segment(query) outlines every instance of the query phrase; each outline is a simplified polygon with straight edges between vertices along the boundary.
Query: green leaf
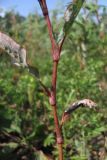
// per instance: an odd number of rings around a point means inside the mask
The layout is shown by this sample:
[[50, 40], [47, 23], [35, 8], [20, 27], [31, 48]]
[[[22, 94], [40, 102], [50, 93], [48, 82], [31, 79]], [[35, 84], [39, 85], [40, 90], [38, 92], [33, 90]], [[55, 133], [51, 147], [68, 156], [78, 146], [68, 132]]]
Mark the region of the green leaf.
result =
[[48, 135], [46, 139], [45, 137], [44, 146], [48, 146], [56, 142], [55, 141], [53, 134], [49, 134], [49, 137]]
[[68, 34], [74, 21], [78, 14], [85, 0], [73, 0], [73, 2], [72, 2], [68, 5], [64, 15], [64, 19], [65, 21], [64, 25], [58, 37], [58, 42], [59, 44], [63, 41], [64, 37]]

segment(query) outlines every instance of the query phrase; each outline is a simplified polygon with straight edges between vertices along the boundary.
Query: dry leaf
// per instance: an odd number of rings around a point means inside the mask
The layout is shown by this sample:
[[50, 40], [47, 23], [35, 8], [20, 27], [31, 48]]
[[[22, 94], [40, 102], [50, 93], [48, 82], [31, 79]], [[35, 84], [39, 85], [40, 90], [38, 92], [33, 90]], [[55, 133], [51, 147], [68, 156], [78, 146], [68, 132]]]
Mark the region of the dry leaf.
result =
[[78, 108], [82, 106], [83, 107], [88, 106], [86, 107], [92, 108], [96, 107], [96, 103], [89, 99], [84, 99], [79, 101], [78, 101], [69, 106], [64, 112], [62, 117], [61, 124], [62, 126], [63, 124], [63, 123], [67, 121], [69, 118], [71, 113]]

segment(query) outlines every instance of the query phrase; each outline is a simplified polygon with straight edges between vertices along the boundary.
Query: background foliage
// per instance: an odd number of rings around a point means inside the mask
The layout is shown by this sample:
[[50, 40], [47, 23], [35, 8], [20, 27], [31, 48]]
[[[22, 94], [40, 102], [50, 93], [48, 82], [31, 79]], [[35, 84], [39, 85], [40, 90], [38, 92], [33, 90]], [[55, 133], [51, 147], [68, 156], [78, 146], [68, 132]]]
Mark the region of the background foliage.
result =
[[[66, 39], [61, 56], [61, 60], [59, 65], [57, 89], [58, 109], [60, 119], [63, 112], [67, 106], [77, 100], [84, 98], [89, 98], [96, 102], [98, 105], [95, 110], [79, 109], [72, 114], [71, 119], [63, 128], [63, 135], [65, 139], [64, 150], [64, 159], [71, 160], [103, 160], [107, 159], [107, 91], [107, 8], [103, 6], [100, 6], [95, 3], [87, 2], [84, 6], [72, 28], [69, 35]], [[44, 96], [39, 85], [38, 81], [33, 78], [28, 72], [21, 69], [13, 68], [10, 63], [8, 58], [4, 52], [0, 50], [0, 159], [9, 160], [36, 160], [42, 160], [48, 157], [48, 159], [52, 157], [52, 152], [54, 155], [54, 159], [57, 159], [57, 153], [55, 143], [54, 135], [53, 118], [47, 97]], [[46, 25], [42, 16], [37, 13], [31, 13], [28, 17], [24, 17], [14, 11], [8, 11], [4, 17], [0, 17], [0, 31], [4, 32], [21, 44], [27, 49], [27, 56], [28, 62], [38, 68], [39, 68], [41, 79], [48, 87], [50, 87], [51, 75], [52, 70], [51, 65], [49, 36], [48, 35]], [[58, 11], [57, 9], [52, 12], [51, 17], [56, 33], [58, 32], [57, 28], [61, 26], [63, 22], [63, 18], [58, 16]]]

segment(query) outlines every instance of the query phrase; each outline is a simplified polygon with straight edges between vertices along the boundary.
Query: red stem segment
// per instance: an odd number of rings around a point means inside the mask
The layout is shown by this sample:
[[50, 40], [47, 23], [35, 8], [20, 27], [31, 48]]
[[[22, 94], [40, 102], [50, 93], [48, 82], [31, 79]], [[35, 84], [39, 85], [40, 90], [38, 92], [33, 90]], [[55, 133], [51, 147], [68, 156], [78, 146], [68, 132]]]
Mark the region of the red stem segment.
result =
[[55, 127], [56, 133], [56, 137], [58, 146], [59, 154], [59, 160], [63, 160], [63, 140], [61, 134], [61, 130], [60, 130], [58, 118], [57, 113], [57, 106], [55, 105], [56, 106], [52, 106], [53, 110], [54, 118]]
[[58, 146], [59, 152], [59, 160], [63, 160], [63, 149], [62, 147], [63, 141], [61, 133], [61, 130], [59, 124], [58, 116], [57, 112], [56, 97], [56, 87], [57, 75], [57, 71], [58, 63], [60, 58], [60, 54], [62, 46], [61, 45], [60, 49], [53, 36], [53, 34], [52, 27], [48, 12], [47, 3], [46, 5], [46, 0], [39, 0], [40, 5], [44, 16], [46, 20], [48, 29], [51, 42], [52, 47], [52, 51], [53, 65], [52, 81], [52, 85], [51, 92], [49, 98], [50, 105], [52, 106], [54, 117], [55, 128], [56, 134], [56, 138]]
[[47, 23], [49, 35], [50, 37], [52, 48], [52, 55], [53, 61], [59, 61], [60, 57], [60, 55], [59, 50], [60, 52], [59, 47], [55, 40], [53, 36], [53, 32], [51, 22], [48, 14], [47, 16], [46, 14], [45, 18]]
[[52, 51], [53, 53], [54, 49], [55, 42], [53, 38], [53, 32], [52, 34], [53, 30], [52, 32], [52, 27], [49, 16], [47, 16], [49, 15], [45, 16], [46, 22], [47, 22], [48, 30], [51, 42], [52, 47]]
[[56, 98], [56, 86], [57, 76], [57, 72], [58, 62], [53, 62], [53, 67], [52, 82], [52, 87], [50, 101], [51, 99], [50, 103], [52, 107], [54, 116], [55, 129], [56, 133], [56, 138], [58, 146], [59, 152], [59, 160], [63, 160], [63, 148], [62, 144], [63, 146], [63, 141], [61, 133], [61, 130], [59, 124], [57, 111]]
[[57, 70], [58, 62], [54, 62], [53, 64], [53, 68], [52, 81], [52, 88], [54, 91], [55, 96], [56, 94], [56, 87], [57, 75]]

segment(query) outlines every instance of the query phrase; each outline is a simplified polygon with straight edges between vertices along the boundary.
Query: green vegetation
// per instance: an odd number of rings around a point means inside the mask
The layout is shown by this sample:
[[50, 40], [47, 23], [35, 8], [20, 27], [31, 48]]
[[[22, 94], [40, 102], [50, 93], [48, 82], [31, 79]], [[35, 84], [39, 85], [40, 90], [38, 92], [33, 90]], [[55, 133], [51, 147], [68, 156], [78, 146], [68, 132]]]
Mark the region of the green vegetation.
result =
[[[61, 59], [58, 68], [57, 94], [58, 104], [58, 111], [60, 119], [64, 110], [72, 103], [80, 99], [89, 98], [96, 102], [97, 106], [95, 110], [90, 110], [85, 108], [81, 108], [75, 111], [71, 116], [70, 121], [64, 124], [63, 131], [62, 130], [65, 141], [64, 148], [64, 160], [75, 160], [107, 160], [107, 8], [103, 6], [99, 6], [94, 3], [87, 3], [77, 18], [71, 29], [69, 36], [66, 38], [61, 55]], [[9, 59], [4, 52], [0, 50], [0, 159], [7, 160], [45, 160], [47, 156], [50, 160], [53, 152], [55, 160], [57, 160], [57, 150], [55, 144], [54, 131], [53, 124], [54, 124], [52, 112], [47, 97], [41, 92], [41, 87], [36, 79], [26, 71], [11, 66]], [[37, 13], [31, 14], [26, 18], [13, 11], [5, 13], [5, 17], [0, 17], [0, 31], [4, 32], [9, 35], [19, 43], [23, 45], [27, 50], [27, 56], [28, 62], [39, 69], [41, 79], [46, 86], [50, 87], [51, 76], [52, 70], [50, 52], [50, 43], [46, 25], [42, 16]], [[51, 18], [54, 23], [54, 29], [57, 30], [57, 26], [62, 25], [63, 19], [57, 15], [58, 11], [52, 13]]]

